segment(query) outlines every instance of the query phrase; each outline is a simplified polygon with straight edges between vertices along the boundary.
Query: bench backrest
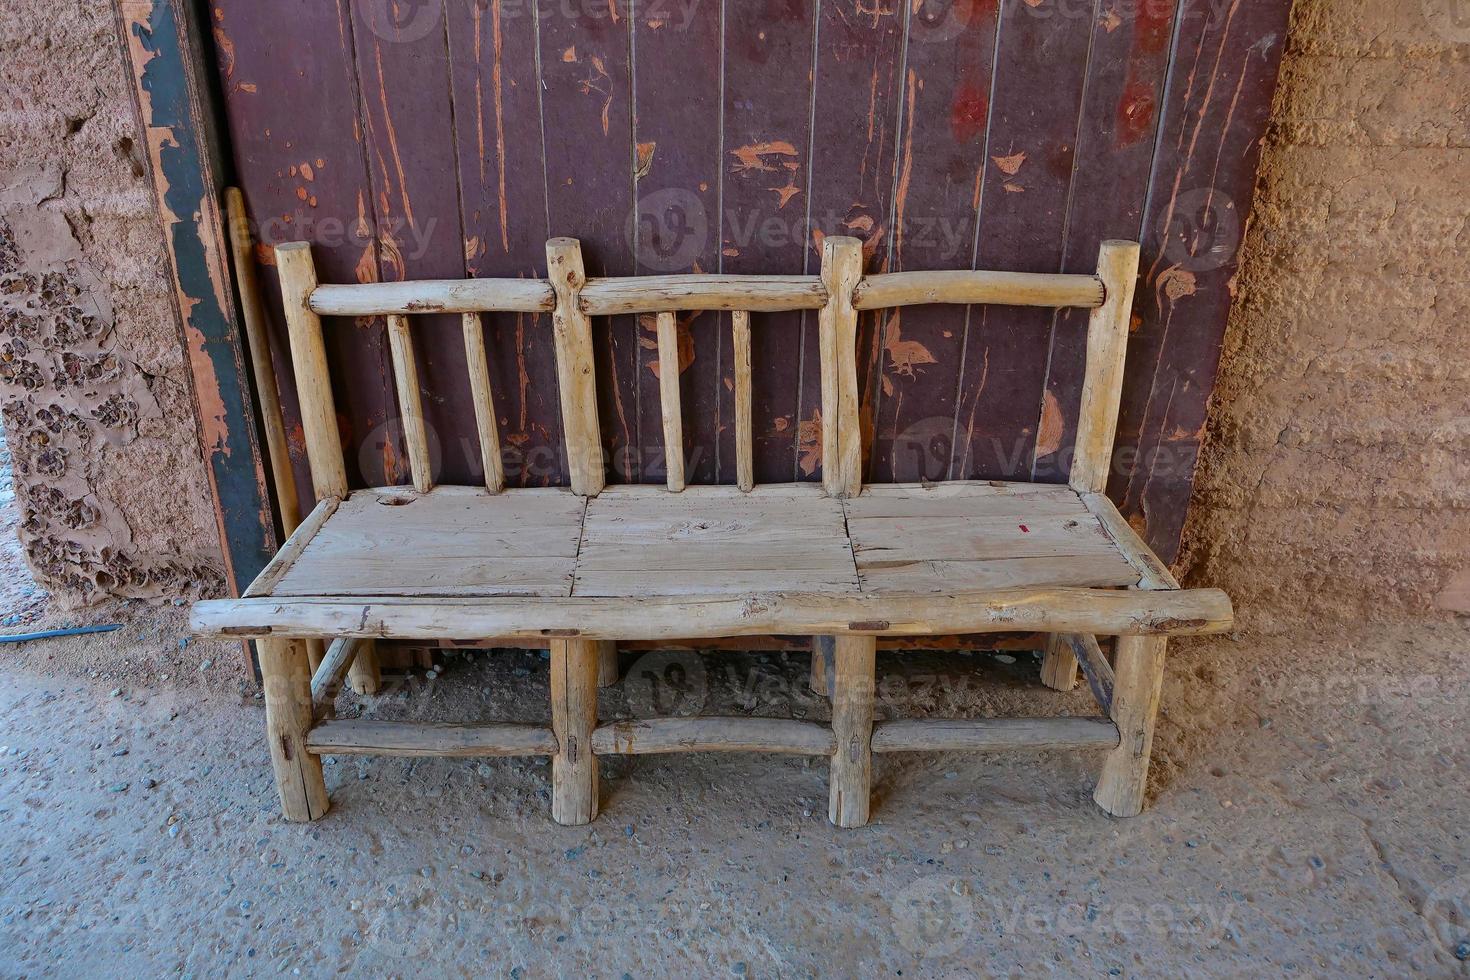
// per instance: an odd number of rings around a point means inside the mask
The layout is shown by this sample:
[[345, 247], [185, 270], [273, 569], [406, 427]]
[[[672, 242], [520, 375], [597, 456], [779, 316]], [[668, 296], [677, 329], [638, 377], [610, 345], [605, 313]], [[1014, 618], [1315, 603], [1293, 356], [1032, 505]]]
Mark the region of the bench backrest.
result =
[[424, 492], [432, 487], [431, 465], [410, 322], [411, 315], [460, 313], [487, 489], [497, 493], [505, 486], [480, 317], [485, 312], [552, 313], [566, 453], [574, 492], [596, 496], [606, 483], [599, 426], [590, 317], [599, 315], [656, 314], [661, 404], [669, 490], [681, 491], [685, 486], [676, 315], [680, 311], [730, 311], [732, 315], [738, 484], [746, 492], [753, 488], [750, 347], [750, 313], [818, 309], [821, 386], [823, 483], [830, 495], [851, 496], [861, 491], [861, 438], [856, 360], [858, 311], [924, 304], [985, 304], [1091, 308], [1085, 375], [1070, 484], [1080, 491], [1103, 491], [1108, 474], [1120, 400], [1129, 319], [1139, 262], [1139, 246], [1130, 242], [1103, 242], [1096, 276], [965, 271], [904, 272], [863, 277], [861, 243], [852, 237], [825, 238], [819, 276], [680, 275], [587, 279], [577, 239], [559, 238], [547, 242], [548, 279], [483, 279], [335, 285], [319, 285], [308, 242], [275, 248], [311, 473], [317, 497], [346, 497], [348, 485], [319, 316], [385, 316], [408, 458], [415, 487]]

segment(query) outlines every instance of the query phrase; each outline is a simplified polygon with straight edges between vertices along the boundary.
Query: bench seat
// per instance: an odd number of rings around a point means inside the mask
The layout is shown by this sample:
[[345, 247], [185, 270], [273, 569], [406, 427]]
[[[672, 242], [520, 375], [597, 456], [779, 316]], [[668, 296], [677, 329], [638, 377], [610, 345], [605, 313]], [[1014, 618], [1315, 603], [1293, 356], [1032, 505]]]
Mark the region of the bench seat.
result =
[[[762, 485], [747, 493], [730, 486], [691, 486], [676, 495], [659, 486], [611, 486], [589, 499], [555, 487], [491, 494], [479, 488], [443, 486], [422, 494], [408, 487], [357, 491], [341, 502], [323, 501], [241, 599], [198, 603], [195, 628], [218, 635], [331, 635], [411, 638], [513, 636], [668, 639], [776, 633], [858, 632], [913, 635], [1035, 628], [1104, 633], [1187, 633], [1218, 629], [1230, 616], [1228, 599], [1213, 590], [1179, 591], [1104, 497], [1054, 485], [988, 482], [870, 486], [848, 500], [828, 496], [815, 484]], [[1164, 591], [1135, 591], [1146, 578]]]

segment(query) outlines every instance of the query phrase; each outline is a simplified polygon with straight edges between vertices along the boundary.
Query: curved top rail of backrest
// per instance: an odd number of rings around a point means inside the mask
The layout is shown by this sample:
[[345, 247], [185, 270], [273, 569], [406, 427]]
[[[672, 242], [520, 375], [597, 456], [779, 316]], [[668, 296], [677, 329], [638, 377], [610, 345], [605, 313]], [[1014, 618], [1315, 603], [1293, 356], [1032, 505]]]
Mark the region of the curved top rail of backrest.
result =
[[[441, 280], [335, 285], [318, 285], [308, 243], [285, 244], [276, 251], [309, 459], [318, 497], [346, 495], [347, 484], [320, 327], [320, 316], [388, 316], [396, 369], [415, 375], [407, 316], [445, 313], [465, 315], [467, 349], [478, 346], [477, 314], [488, 312], [552, 313], [566, 448], [573, 490], [591, 496], [601, 491], [605, 480], [597, 414], [590, 316], [658, 314], [661, 356], [676, 365], [674, 312], [730, 310], [736, 314], [735, 329], [749, 335], [749, 313], [818, 309], [822, 386], [823, 483], [830, 494], [847, 497], [861, 491], [861, 447], [856, 370], [856, 324], [858, 311], [927, 304], [997, 305], [1090, 308], [1086, 369], [1070, 485], [1083, 492], [1105, 490], [1116, 427], [1129, 319], [1138, 270], [1139, 246], [1131, 242], [1103, 242], [1096, 275], [974, 271], [913, 271], [863, 276], [861, 241], [831, 235], [823, 240], [820, 276], [692, 275], [586, 278], [578, 240], [562, 237], [547, 242], [548, 278]], [[677, 381], [662, 384], [666, 433], [671, 445], [679, 442]], [[419, 414], [416, 379], [397, 379], [404, 416]], [[494, 421], [488, 410], [488, 388], [475, 389], [482, 428]], [[484, 354], [470, 349], [470, 360], [483, 374]], [[481, 433], [486, 452], [496, 445], [492, 434]], [[415, 472], [415, 483], [427, 488], [428, 477]]]
[[[697, 311], [771, 312], [823, 308], [830, 298], [820, 276], [692, 275], [591, 278], [580, 289], [579, 309], [588, 316]], [[958, 304], [1096, 308], [1103, 304], [1107, 290], [1099, 276], [976, 271], [922, 271], [869, 275], [860, 279], [853, 291], [852, 306], [858, 311], [924, 304]], [[504, 279], [434, 280], [317, 286], [310, 295], [310, 310], [320, 316], [368, 316], [507, 312], [550, 313], [556, 308], [556, 292], [547, 279]]]

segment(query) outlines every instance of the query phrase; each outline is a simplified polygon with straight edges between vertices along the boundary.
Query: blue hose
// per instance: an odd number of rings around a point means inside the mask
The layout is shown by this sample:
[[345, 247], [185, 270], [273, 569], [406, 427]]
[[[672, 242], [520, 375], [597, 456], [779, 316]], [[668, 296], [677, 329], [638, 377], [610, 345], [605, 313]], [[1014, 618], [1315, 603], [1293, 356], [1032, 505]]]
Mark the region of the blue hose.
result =
[[0, 644], [24, 642], [34, 640], [110, 632], [121, 628], [121, 624], [111, 624], [42, 631], [24, 634], [0, 635]]

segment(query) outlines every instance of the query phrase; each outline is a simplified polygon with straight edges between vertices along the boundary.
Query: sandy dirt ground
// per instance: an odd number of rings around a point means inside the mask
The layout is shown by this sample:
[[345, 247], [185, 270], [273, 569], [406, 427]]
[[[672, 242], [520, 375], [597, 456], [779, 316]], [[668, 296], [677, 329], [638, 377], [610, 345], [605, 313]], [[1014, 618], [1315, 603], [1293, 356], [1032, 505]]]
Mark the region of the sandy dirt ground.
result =
[[[1087, 754], [880, 756], [873, 825], [841, 832], [827, 824], [825, 767], [805, 760], [765, 756], [673, 756], [603, 761], [602, 815], [591, 827], [561, 828], [548, 820], [549, 765], [539, 761], [340, 758], [326, 767], [333, 810], [315, 825], [288, 825], [279, 818], [261, 736], [263, 712], [235, 645], [183, 643], [182, 610], [142, 616], [133, 608], [130, 626], [104, 636], [0, 647], [0, 972], [12, 976], [298, 975], [597, 976], [1462, 976], [1470, 974], [1470, 749], [1464, 627], [1380, 628], [1344, 635], [1228, 637], [1176, 642], [1166, 686], [1151, 809], [1129, 822], [1105, 817], [1089, 799], [1098, 758]], [[827, 707], [804, 689], [805, 656], [623, 654], [624, 682], [603, 696], [603, 718], [685, 710], [823, 718]], [[1085, 690], [1062, 696], [1039, 687], [1034, 657], [880, 654], [881, 717], [1095, 712]], [[434, 720], [544, 719], [547, 663], [537, 651], [443, 656], [433, 677], [417, 670], [377, 699], [343, 698], [343, 714]]]

